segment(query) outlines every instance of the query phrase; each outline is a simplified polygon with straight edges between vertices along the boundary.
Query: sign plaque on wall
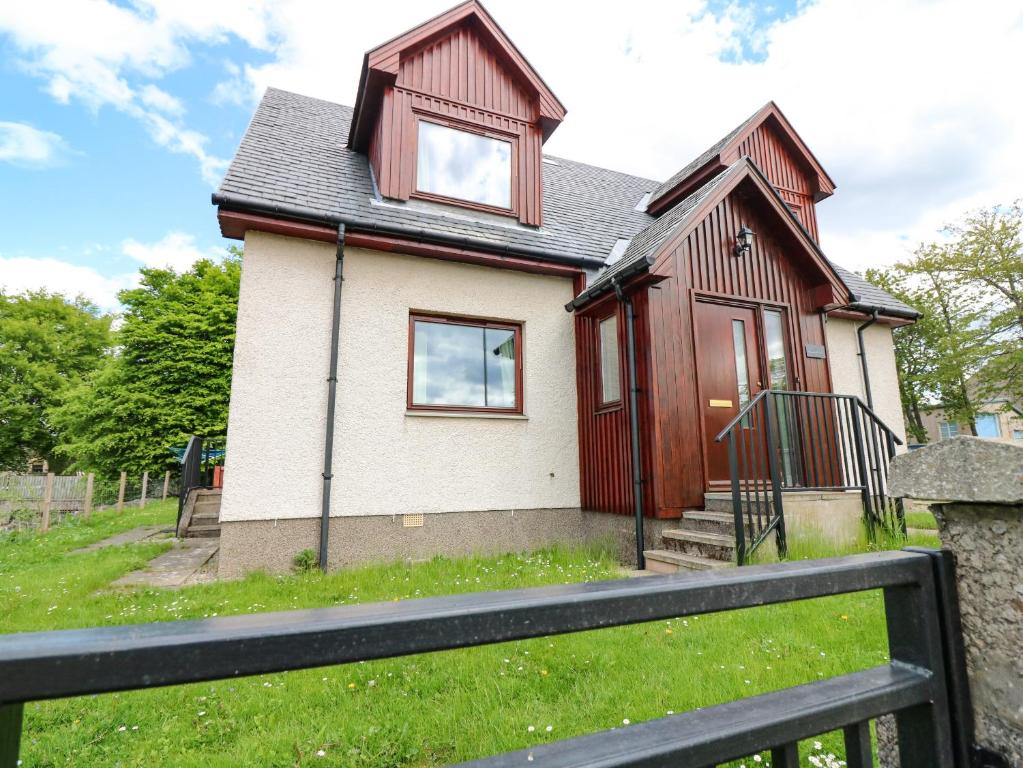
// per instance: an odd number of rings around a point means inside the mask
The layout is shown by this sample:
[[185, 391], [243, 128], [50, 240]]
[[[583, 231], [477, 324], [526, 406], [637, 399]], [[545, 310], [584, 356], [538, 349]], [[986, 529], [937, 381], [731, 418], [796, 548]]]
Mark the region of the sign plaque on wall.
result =
[[824, 345], [805, 343], [805, 353], [807, 358], [818, 359], [826, 359], [826, 349]]

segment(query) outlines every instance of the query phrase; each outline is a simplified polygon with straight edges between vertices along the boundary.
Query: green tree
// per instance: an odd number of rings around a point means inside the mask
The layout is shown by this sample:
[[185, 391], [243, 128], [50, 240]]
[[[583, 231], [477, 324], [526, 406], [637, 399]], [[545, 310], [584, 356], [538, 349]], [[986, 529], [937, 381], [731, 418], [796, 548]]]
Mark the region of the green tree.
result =
[[962, 223], [946, 228], [955, 239], [955, 245], [944, 254], [942, 268], [970, 292], [982, 321], [986, 361], [977, 376], [981, 397], [1005, 392], [1017, 400], [1023, 399], [1023, 205], [1018, 201], [1011, 206], [982, 209], [966, 216]]
[[72, 460], [76, 468], [95, 470], [109, 476], [120, 470], [139, 472], [174, 465], [172, 449], [184, 446], [190, 435], [224, 435], [226, 427], [240, 275], [240, 251], [232, 248], [232, 254], [221, 263], [201, 261], [182, 274], [166, 269], [143, 269], [140, 287], [120, 292], [119, 297], [124, 306], [123, 321], [116, 334], [117, 346], [102, 368], [70, 393], [65, 403], [53, 415], [65, 438], [57, 450]]
[[46, 458], [60, 470], [52, 452], [59, 437], [50, 419], [50, 412], [61, 403], [65, 395], [101, 364], [103, 354], [110, 343], [110, 317], [102, 314], [95, 305], [80, 297], [70, 300], [59, 295], [38, 291], [15, 295], [0, 293], [0, 469], [24, 470], [26, 462], [33, 458]]

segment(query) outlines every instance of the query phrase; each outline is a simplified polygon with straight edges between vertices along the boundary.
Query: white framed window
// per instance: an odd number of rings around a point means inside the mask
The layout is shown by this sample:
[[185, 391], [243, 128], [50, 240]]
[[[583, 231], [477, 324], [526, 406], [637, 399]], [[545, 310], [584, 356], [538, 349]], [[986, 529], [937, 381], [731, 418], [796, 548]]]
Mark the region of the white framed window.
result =
[[989, 413], [981, 413], [976, 415], [975, 424], [978, 437], [989, 438], [997, 438], [1001, 437], [999, 420], [997, 414]]
[[621, 402], [620, 362], [618, 336], [618, 327], [616, 314], [599, 321], [599, 352], [601, 395], [600, 402], [601, 406]]
[[1019, 429], [1014, 429], [1012, 433], [1012, 440], [1023, 440], [1023, 430]]
[[422, 119], [418, 123], [416, 186], [417, 192], [465, 201], [496, 208], [512, 209], [512, 142], [470, 131], [459, 129]]
[[941, 439], [949, 439], [959, 435], [959, 427], [958, 423], [942, 421], [939, 426]]

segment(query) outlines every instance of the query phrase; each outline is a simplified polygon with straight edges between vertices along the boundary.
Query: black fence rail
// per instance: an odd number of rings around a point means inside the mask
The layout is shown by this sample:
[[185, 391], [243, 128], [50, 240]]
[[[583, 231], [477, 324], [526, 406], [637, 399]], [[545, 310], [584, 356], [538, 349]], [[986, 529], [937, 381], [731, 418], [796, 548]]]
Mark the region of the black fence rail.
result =
[[205, 437], [192, 435], [189, 440], [182, 456], [180, 478], [178, 489], [178, 504], [177, 527], [181, 522], [181, 518], [188, 495], [192, 489], [212, 486], [213, 481], [213, 471], [215, 466], [222, 465], [225, 453], [226, 440], [223, 436]]
[[951, 555], [934, 551], [903, 551], [708, 572], [697, 577], [677, 575], [422, 599], [390, 603], [153, 624], [0, 636], [0, 768], [17, 765], [24, 702], [172, 685], [401, 656], [766, 605], [871, 589], [883, 589], [891, 663], [867, 670], [686, 713], [479, 760], [471, 765], [493, 768], [508, 766], [710, 766], [771, 749], [774, 767], [787, 768], [798, 765], [798, 741], [844, 728], [849, 767], [872, 766], [868, 722], [882, 714], [895, 713], [903, 768], [967, 767], [971, 733], [962, 657]]
[[838, 394], [765, 390], [757, 394], [715, 438], [716, 442], [727, 441], [733, 509], [735, 516], [738, 561], [741, 566], [772, 531], [776, 534], [780, 554], [786, 553], [784, 493], [803, 491], [858, 491], [871, 537], [880, 531], [906, 533], [901, 499], [892, 499], [888, 493], [889, 465], [901, 440], [859, 397]]

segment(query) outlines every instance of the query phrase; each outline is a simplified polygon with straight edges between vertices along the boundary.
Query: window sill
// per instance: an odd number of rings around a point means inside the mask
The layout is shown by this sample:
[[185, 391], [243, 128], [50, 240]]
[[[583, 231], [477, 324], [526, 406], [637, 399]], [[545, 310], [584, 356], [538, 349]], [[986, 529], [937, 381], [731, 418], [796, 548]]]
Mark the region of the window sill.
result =
[[520, 414], [493, 412], [472, 412], [432, 410], [407, 410], [405, 414], [408, 417], [425, 417], [484, 419], [524, 420], [528, 420], [528, 416]]

